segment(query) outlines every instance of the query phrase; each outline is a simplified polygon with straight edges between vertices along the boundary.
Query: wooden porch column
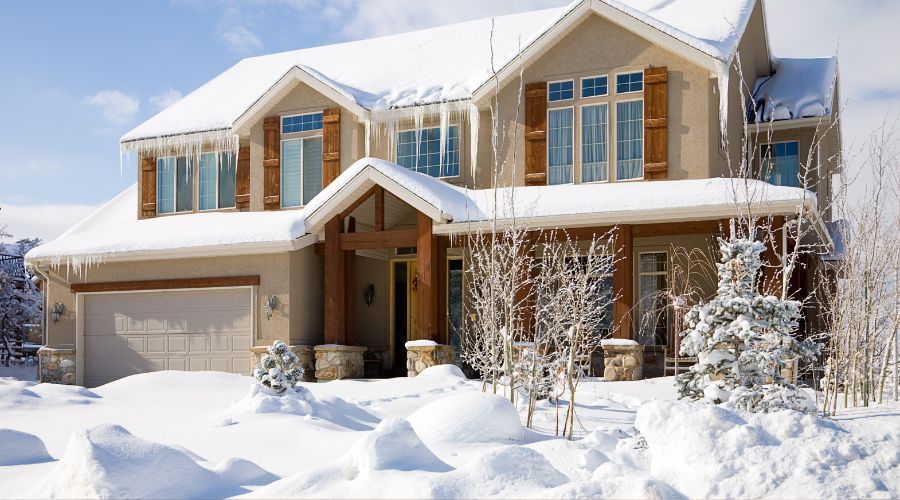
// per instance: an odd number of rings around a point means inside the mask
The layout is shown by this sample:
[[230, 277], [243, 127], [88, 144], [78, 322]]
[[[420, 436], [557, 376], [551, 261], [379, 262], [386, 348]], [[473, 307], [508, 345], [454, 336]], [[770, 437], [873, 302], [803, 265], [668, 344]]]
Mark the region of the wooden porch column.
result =
[[[525, 270], [526, 275], [521, 277], [529, 282], [524, 286], [518, 287], [516, 291], [516, 300], [523, 304], [522, 325], [523, 332], [527, 335], [532, 331], [535, 313], [535, 303], [533, 293], [533, 280], [536, 276], [537, 269], [534, 265], [529, 269]], [[534, 233], [529, 233], [521, 250], [524, 257], [530, 258], [533, 265], [535, 262], [535, 237]]]
[[333, 344], [346, 345], [346, 262], [346, 253], [340, 249], [340, 237], [342, 230], [343, 221], [340, 216], [336, 216], [325, 224], [325, 255], [324, 304], [325, 308], [324, 315], [324, 340], [326, 344]]
[[437, 265], [437, 245], [432, 230], [432, 219], [420, 211], [417, 215], [417, 278], [416, 287], [418, 312], [417, 317], [417, 330], [416, 335], [417, 339], [437, 341], [436, 319], [437, 315], [437, 281], [436, 277]]
[[[342, 250], [345, 264], [345, 332], [346, 345], [356, 345], [356, 310], [355, 306], [356, 292], [356, 287], [355, 250], [346, 251]], [[348, 217], [347, 222], [346, 233], [351, 234], [356, 232], [356, 221], [354, 217]]]
[[628, 225], [619, 225], [616, 237], [617, 262], [613, 274], [613, 288], [616, 299], [613, 305], [613, 338], [634, 339], [632, 312], [633, 303], [633, 280], [634, 272], [632, 226]]
[[448, 327], [448, 299], [447, 295], [448, 291], [447, 251], [449, 246], [449, 237], [435, 237], [437, 254], [436, 257], [436, 289], [437, 299], [436, 320], [437, 336], [436, 341], [441, 344], [449, 344]]

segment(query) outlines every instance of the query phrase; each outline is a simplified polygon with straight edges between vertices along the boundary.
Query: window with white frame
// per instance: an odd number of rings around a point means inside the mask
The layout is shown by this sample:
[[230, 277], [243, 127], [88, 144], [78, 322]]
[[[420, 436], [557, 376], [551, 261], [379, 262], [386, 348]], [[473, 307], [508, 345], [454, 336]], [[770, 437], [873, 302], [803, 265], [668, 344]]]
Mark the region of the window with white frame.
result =
[[581, 170], [581, 182], [595, 182], [608, 180], [608, 103], [593, 105], [586, 105], [581, 107], [581, 139], [582, 143]]
[[587, 77], [581, 79], [581, 98], [587, 98], [608, 95], [608, 76], [597, 76], [595, 77]]
[[637, 179], [643, 177], [643, 147], [644, 117], [643, 100], [616, 102], [616, 117], [617, 151], [616, 158], [617, 180]]
[[193, 210], [193, 174], [192, 163], [187, 156], [163, 157], [157, 160], [157, 213], [162, 214], [189, 211]]
[[322, 136], [283, 140], [281, 144], [281, 207], [295, 207], [305, 205], [317, 194], [322, 190]]
[[573, 183], [574, 153], [574, 108], [568, 107], [551, 109], [548, 112], [548, 130], [547, 134], [548, 160], [548, 185]]
[[281, 117], [282, 133], [285, 134], [321, 130], [323, 127], [323, 112], [316, 112], [310, 113], [295, 115], [285, 116]]
[[668, 300], [667, 296], [668, 284], [668, 253], [664, 251], [641, 252], [638, 259], [639, 273], [639, 283], [638, 323], [639, 341], [645, 345], [668, 345]]
[[619, 94], [639, 92], [643, 92], [643, 72], [630, 72], [616, 75], [616, 93]]
[[200, 158], [199, 173], [199, 210], [210, 210], [224, 208], [234, 208], [235, 202], [236, 163], [234, 152], [203, 153]]
[[398, 132], [397, 151], [396, 155], [398, 164], [408, 169], [435, 177], [455, 177], [459, 175], [460, 158], [459, 125], [450, 125], [447, 129], [447, 136], [445, 141], [443, 154], [441, 154], [441, 140], [440, 127], [418, 129]]
[[553, 102], [571, 100], [574, 98], [574, 80], [567, 80], [563, 81], [553, 82], [548, 83], [548, 102]]
[[799, 141], [789, 141], [771, 144], [761, 145], [760, 164], [760, 178], [770, 183], [781, 186], [799, 187]]

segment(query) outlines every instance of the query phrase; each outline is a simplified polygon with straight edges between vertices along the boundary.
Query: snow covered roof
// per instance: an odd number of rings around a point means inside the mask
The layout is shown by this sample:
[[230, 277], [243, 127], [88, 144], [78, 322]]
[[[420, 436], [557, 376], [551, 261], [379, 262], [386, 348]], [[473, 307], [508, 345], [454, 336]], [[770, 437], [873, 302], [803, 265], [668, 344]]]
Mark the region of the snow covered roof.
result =
[[667, 0], [578, 0], [565, 7], [535, 11], [467, 22], [383, 37], [272, 54], [243, 60], [124, 135], [122, 143], [186, 134], [220, 132], [210, 138], [221, 140], [221, 135], [231, 130], [236, 121], [288, 74], [299, 73], [302, 79], [351, 109], [372, 110], [470, 99], [491, 77], [491, 44], [496, 58], [496, 68], [512, 62], [519, 51], [542, 39], [564, 19], [592, 12], [616, 16], [616, 22], [647, 27], [720, 61], [730, 62], [757, 0]]
[[759, 78], [756, 82], [753, 95], [757, 113], [756, 121], [763, 122], [825, 117], [832, 113], [837, 67], [837, 58], [832, 57], [804, 59], [773, 58], [774, 75]]

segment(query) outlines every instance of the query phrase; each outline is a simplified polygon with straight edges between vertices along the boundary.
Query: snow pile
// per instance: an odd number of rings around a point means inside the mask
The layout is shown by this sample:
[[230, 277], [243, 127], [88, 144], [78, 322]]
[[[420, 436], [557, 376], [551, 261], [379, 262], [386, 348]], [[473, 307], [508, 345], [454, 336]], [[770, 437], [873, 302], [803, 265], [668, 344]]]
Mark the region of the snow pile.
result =
[[4, 466], [35, 463], [48, 461], [53, 459], [49, 455], [43, 441], [38, 437], [32, 434], [10, 429], [0, 429], [0, 466]]
[[650, 456], [649, 474], [654, 478], [663, 481], [687, 497], [718, 497], [741, 498], [769, 496], [784, 498], [809, 497], [865, 498], [890, 495], [900, 490], [900, 452], [897, 448], [900, 428], [871, 429], [874, 435], [865, 440], [833, 422], [808, 414], [788, 410], [764, 414], [737, 413], [720, 407], [682, 402], [657, 402], [649, 402], [638, 411], [635, 426], [646, 441]]
[[418, 435], [428, 444], [450, 441], [457, 443], [477, 443], [520, 444], [524, 438], [524, 428], [520, 421], [519, 415], [514, 406], [503, 396], [478, 392], [466, 392], [449, 396], [425, 405], [409, 416], [409, 420]]
[[236, 417], [258, 414], [271, 413], [288, 414], [304, 416], [313, 414], [313, 406], [316, 402], [315, 398], [305, 387], [297, 386], [281, 394], [277, 393], [258, 384], [252, 384], [247, 395], [243, 398], [234, 402], [224, 414]]
[[609, 339], [601, 339], [601, 346], [634, 346], [639, 344], [636, 341], [629, 339], [607, 338]]
[[408, 341], [404, 344], [407, 349], [411, 347], [429, 347], [438, 346], [437, 342], [430, 340], [415, 340], [411, 341]]
[[348, 454], [347, 459], [348, 475], [355, 475], [359, 473], [386, 470], [417, 471], [444, 472], [450, 470], [450, 466], [443, 462], [437, 457], [425, 446], [408, 421], [402, 418], [386, 419], [377, 425], [374, 431], [360, 441]]
[[837, 68], [837, 58], [825, 58], [800, 59], [778, 58], [773, 59], [775, 74], [757, 79], [753, 95], [756, 114], [749, 117], [759, 122], [764, 122], [829, 116], [832, 112]]

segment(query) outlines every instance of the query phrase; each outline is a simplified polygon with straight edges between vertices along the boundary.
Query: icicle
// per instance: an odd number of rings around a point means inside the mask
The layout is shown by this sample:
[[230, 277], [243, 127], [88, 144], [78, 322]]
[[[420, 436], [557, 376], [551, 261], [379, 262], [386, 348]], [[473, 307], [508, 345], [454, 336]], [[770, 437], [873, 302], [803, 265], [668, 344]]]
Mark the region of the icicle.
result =
[[120, 152], [132, 151], [139, 156], [145, 155], [158, 157], [171, 155], [180, 156], [186, 156], [191, 160], [201, 154], [205, 145], [210, 145], [214, 151], [232, 151], [237, 154], [239, 147], [239, 137], [229, 129], [223, 129], [128, 141], [120, 143]]
[[470, 163], [471, 175], [474, 183], [478, 150], [478, 139], [480, 120], [480, 114], [476, 104], [470, 104], [468, 110], [468, 120], [470, 135], [469, 145], [470, 149]]
[[716, 60], [719, 100], [720, 136], [720, 147], [724, 152], [727, 146], [728, 120], [728, 101], [729, 67], [728, 63]]
[[444, 165], [444, 157], [449, 128], [450, 108], [446, 103], [441, 103], [439, 114], [440, 126], [439, 124], [440, 146], [440, 156], [439, 165]]
[[372, 128], [371, 126], [372, 122], [370, 117], [365, 120], [365, 130], [364, 132], [365, 136], [364, 140], [365, 148], [365, 157], [371, 157], [371, 140]]

